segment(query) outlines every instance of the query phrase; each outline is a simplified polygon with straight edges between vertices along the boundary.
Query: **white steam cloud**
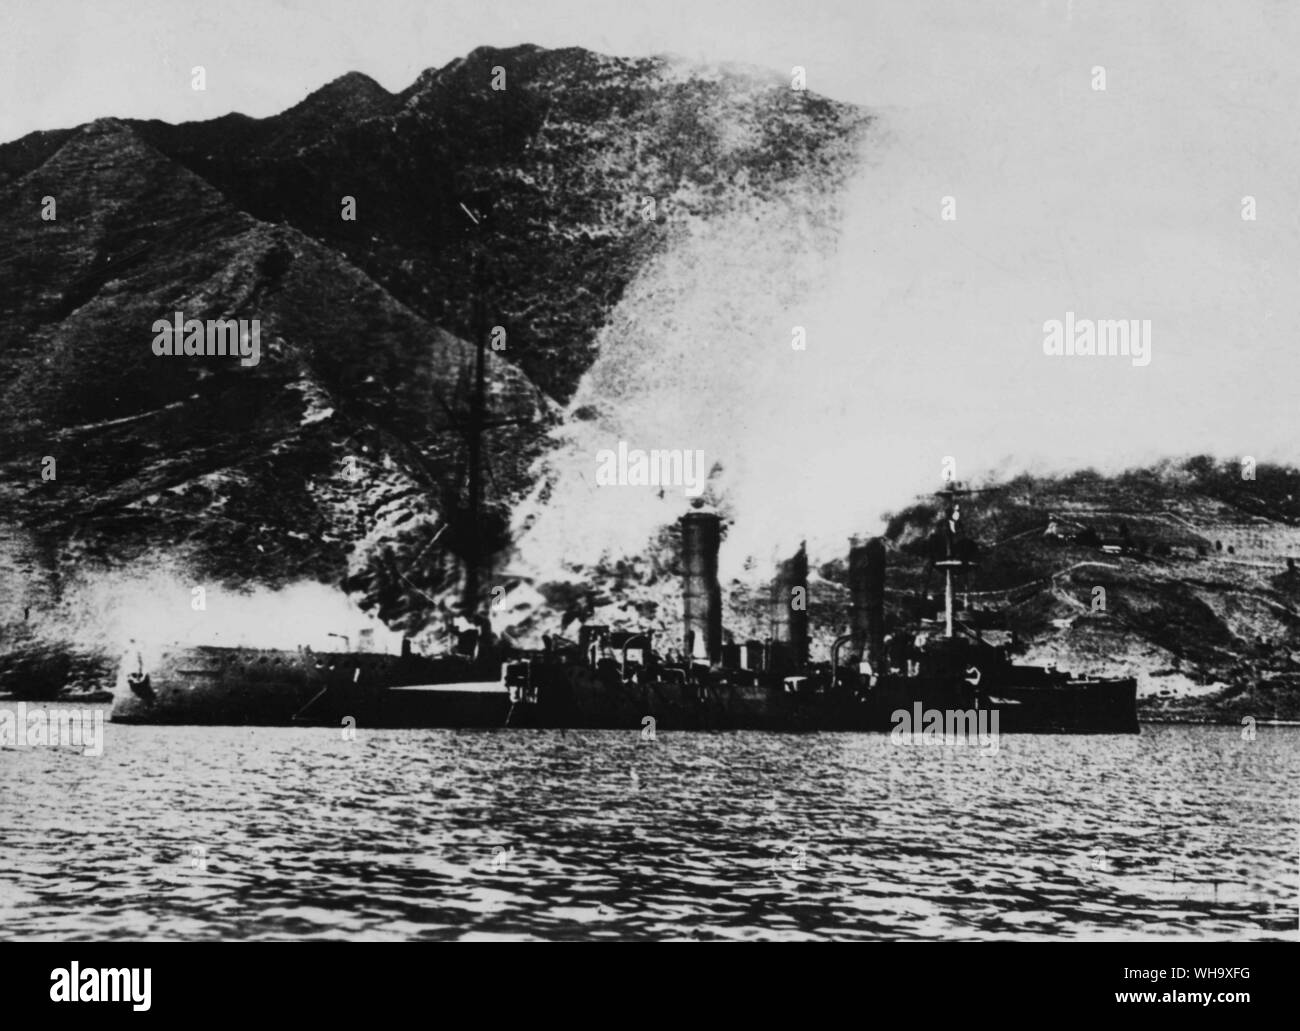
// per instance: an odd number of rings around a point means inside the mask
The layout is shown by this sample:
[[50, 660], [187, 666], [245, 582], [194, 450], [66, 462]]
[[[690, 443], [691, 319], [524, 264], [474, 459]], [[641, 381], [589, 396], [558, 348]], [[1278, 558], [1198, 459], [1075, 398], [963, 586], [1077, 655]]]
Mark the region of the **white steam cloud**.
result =
[[[601, 336], [599, 357], [580, 385], [566, 424], [542, 470], [545, 487], [519, 515], [519, 567], [545, 578], [644, 552], [648, 539], [688, 508], [681, 490], [595, 486], [595, 454], [624, 440], [632, 447], [702, 449], [715, 474], [708, 493], [735, 521], [721, 555], [723, 576], [770, 575], [770, 560], [807, 538], [813, 562], [843, 555], [850, 533], [879, 531], [881, 514], [939, 486], [943, 461], [950, 455], [962, 480], [1093, 467], [1110, 472], [1166, 457], [1202, 453], [1294, 461], [1284, 420], [1299, 367], [1283, 327], [1296, 325], [1300, 306], [1285, 279], [1300, 257], [1295, 217], [1252, 223], [1240, 218], [1243, 194], [1277, 192], [1277, 171], [1255, 167], [1248, 191], [1215, 133], [1240, 142], [1267, 119], [1210, 105], [1204, 134], [1154, 119], [1174, 56], [1155, 54], [1125, 100], [1092, 91], [1087, 74], [1061, 78], [1060, 88], [1017, 94], [1011, 84], [946, 104], [882, 112], [846, 188], [836, 197], [803, 193], [701, 224], [681, 226], [673, 244], [632, 283]], [[1043, 353], [1043, 324], [1068, 312], [1084, 319], [1152, 321], [1151, 364], [1137, 368], [1128, 357], [1052, 357]], [[806, 331], [806, 351], [791, 348], [796, 325]], [[941, 218], [946, 198], [952, 198], [956, 220]], [[1193, 143], [1206, 153], [1187, 161]]]
[[[357, 648], [361, 628], [372, 630], [374, 651], [398, 652], [401, 636], [366, 614], [341, 590], [314, 582], [300, 582], [276, 591], [266, 587], [241, 592], [191, 578], [176, 568], [160, 563], [151, 568], [106, 571], [84, 569], [65, 585], [56, 609], [38, 606], [33, 625], [41, 636], [114, 652], [132, 641], [157, 647], [173, 644], [292, 649], [303, 645], [318, 650], [344, 651], [345, 641], [330, 634], [346, 635], [348, 647]], [[202, 609], [196, 607], [195, 587], [202, 587]]]

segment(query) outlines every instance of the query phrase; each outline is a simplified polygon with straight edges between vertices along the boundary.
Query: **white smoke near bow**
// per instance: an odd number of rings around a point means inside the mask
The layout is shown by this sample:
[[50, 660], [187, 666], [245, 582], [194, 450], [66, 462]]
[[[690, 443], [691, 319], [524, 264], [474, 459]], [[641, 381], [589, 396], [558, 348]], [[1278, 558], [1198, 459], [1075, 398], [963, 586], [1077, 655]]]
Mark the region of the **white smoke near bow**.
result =
[[66, 578], [56, 602], [36, 600], [31, 625], [40, 637], [113, 653], [132, 643], [151, 646], [186, 645], [293, 649], [304, 646], [325, 652], [358, 648], [361, 629], [369, 630], [375, 652], [398, 652], [402, 637], [362, 611], [342, 590], [315, 582], [298, 582], [277, 590], [265, 586], [242, 591], [199, 580], [186, 573], [182, 563], [161, 558], [127, 569], [82, 568]]

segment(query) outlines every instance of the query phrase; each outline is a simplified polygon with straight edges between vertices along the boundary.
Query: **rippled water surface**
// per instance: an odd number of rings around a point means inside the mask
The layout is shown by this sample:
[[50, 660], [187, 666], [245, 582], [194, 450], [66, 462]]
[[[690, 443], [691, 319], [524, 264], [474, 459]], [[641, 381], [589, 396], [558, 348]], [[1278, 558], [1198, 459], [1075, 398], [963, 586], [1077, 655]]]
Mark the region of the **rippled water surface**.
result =
[[336, 730], [108, 726], [101, 758], [59, 748], [0, 750], [0, 938], [85, 939], [798, 938], [1300, 938], [1300, 728], [1261, 728], [1252, 742], [1232, 728], [1146, 726], [1137, 737], [1003, 737], [996, 756], [971, 748], [897, 746], [885, 735], [669, 734], [644, 742], [638, 732], [361, 731], [349, 742]]

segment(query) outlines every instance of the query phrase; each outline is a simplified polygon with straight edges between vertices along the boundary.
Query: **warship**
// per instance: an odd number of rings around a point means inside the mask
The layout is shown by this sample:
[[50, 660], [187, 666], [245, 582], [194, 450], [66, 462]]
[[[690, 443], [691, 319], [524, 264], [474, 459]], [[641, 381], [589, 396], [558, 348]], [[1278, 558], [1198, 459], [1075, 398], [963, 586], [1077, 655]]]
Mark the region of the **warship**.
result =
[[1137, 733], [1135, 679], [1078, 677], [1051, 668], [1016, 663], [1014, 633], [989, 628], [956, 608], [955, 580], [978, 566], [978, 545], [962, 530], [958, 499], [970, 492], [951, 486], [940, 492], [946, 508], [929, 540], [929, 568], [944, 577], [943, 609], [938, 615], [886, 621], [884, 601], [888, 547], [882, 538], [852, 539], [847, 557], [852, 621], [822, 662], [808, 661], [807, 558], [804, 548], [778, 566], [769, 591], [770, 632], [765, 638], [724, 644], [718, 562], [722, 520], [718, 513], [698, 508], [681, 518], [683, 637], [676, 655], [661, 656], [650, 632], [583, 623], [576, 639], [548, 638], [543, 649], [523, 650], [495, 641], [484, 618], [461, 634], [455, 649], [446, 656], [392, 655], [192, 647], [167, 650], [149, 667], [140, 652], [129, 657], [120, 671], [111, 718], [120, 722], [347, 725], [381, 727], [640, 729], [648, 724], [663, 730], [888, 731], [897, 728], [902, 714], [938, 712], [989, 714], [1003, 733]]
[[977, 546], [961, 531], [955, 499], [965, 493], [952, 486], [941, 493], [949, 506], [930, 540], [930, 568], [943, 574], [945, 588], [942, 618], [886, 621], [884, 607], [887, 546], [881, 537], [851, 540], [848, 567], [852, 603], [850, 631], [836, 638], [827, 661], [809, 663], [807, 607], [807, 558], [804, 549], [777, 567], [769, 599], [771, 633], [764, 639], [724, 645], [717, 563], [721, 524], [717, 513], [696, 510], [681, 519], [684, 630], [680, 660], [664, 661], [655, 653], [649, 634], [584, 625], [576, 647], [553, 647], [547, 654], [504, 664], [502, 682], [511, 694], [510, 722], [549, 727], [635, 728], [652, 718], [656, 728], [793, 731], [893, 731], [911, 714], [955, 712], [990, 715], [1001, 732], [1078, 733], [1138, 733], [1135, 678], [1079, 678], [1055, 669], [1016, 663], [1014, 634], [981, 628], [957, 617], [953, 579], [975, 569]]
[[[971, 493], [951, 484], [942, 491], [946, 511], [931, 539], [930, 569], [943, 573], [945, 587], [944, 618], [884, 625], [886, 546], [881, 538], [851, 541], [848, 565], [852, 604], [852, 627], [835, 641], [826, 661], [810, 663], [807, 609], [793, 600], [808, 597], [805, 549], [780, 564], [772, 584], [770, 632], [764, 640], [724, 644], [718, 564], [722, 520], [716, 512], [696, 508], [681, 518], [684, 638], [671, 656], [660, 655], [651, 632], [584, 623], [575, 639], [547, 638], [542, 649], [523, 650], [494, 639], [479, 596], [484, 549], [478, 531], [484, 488], [484, 435], [494, 427], [486, 402], [487, 307], [483, 245], [473, 243], [476, 289], [473, 310], [476, 356], [467, 415], [461, 422], [467, 455], [462, 625], [451, 649], [438, 657], [415, 654], [406, 640], [400, 654], [175, 645], [151, 654], [131, 647], [118, 668], [110, 719], [122, 723], [419, 727], [644, 728], [731, 730], [891, 730], [902, 713], [936, 711], [996, 714], [1002, 732], [1137, 733], [1135, 680], [1075, 678], [1061, 671], [1013, 663], [1014, 643], [957, 616], [953, 580], [976, 568], [978, 547], [960, 528], [959, 499]], [[461, 207], [476, 231], [482, 227], [487, 201], [478, 194]]]

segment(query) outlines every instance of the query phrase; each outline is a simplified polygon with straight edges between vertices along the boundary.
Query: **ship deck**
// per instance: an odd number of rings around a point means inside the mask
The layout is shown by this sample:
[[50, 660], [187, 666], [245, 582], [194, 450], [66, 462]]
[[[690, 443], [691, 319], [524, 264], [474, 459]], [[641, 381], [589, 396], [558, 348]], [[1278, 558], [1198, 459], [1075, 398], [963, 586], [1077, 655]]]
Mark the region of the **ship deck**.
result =
[[385, 689], [393, 693], [433, 693], [442, 694], [455, 693], [508, 694], [508, 688], [495, 681], [472, 681], [462, 682], [410, 685], [396, 685]]

